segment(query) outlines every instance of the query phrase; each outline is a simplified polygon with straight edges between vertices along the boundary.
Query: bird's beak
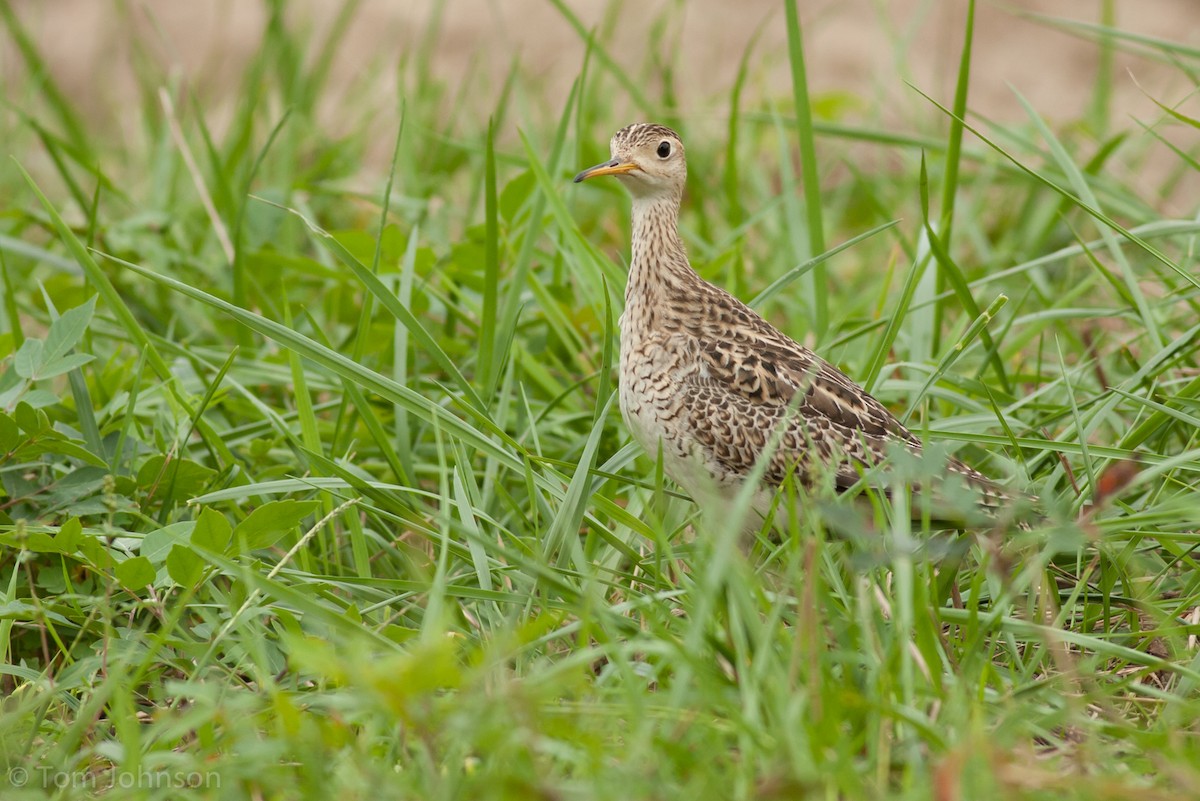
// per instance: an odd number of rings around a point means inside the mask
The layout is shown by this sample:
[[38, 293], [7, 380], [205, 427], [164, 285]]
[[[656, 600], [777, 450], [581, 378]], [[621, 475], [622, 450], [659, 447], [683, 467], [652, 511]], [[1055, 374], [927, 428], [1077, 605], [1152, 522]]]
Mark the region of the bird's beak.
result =
[[578, 183], [590, 178], [607, 175], [617, 175], [626, 173], [640, 169], [634, 162], [623, 162], [617, 159], [612, 160], [599, 164], [584, 170], [575, 176], [574, 182]]

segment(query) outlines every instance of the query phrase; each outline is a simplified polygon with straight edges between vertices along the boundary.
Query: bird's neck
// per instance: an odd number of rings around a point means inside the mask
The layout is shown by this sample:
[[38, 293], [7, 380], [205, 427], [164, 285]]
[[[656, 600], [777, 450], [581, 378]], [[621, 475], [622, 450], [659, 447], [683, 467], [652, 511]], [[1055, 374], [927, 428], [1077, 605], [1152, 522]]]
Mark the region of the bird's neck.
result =
[[687, 287], [700, 279], [689, 264], [684, 246], [678, 232], [677, 221], [681, 198], [676, 195], [657, 195], [649, 197], [635, 197], [632, 206], [632, 248], [630, 272], [626, 289], [626, 315], [654, 314], [658, 310], [668, 309], [686, 294]]

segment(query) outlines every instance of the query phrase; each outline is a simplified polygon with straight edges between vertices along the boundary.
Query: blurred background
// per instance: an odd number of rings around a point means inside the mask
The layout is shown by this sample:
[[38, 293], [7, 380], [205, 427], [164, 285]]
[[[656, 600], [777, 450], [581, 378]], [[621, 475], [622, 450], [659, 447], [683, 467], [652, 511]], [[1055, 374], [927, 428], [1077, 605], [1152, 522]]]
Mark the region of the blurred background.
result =
[[[256, 3], [239, 0], [187, 3], [174, 0], [17, 0], [11, 5], [43, 54], [59, 86], [94, 125], [121, 133], [129, 104], [138, 102], [138, 72], [160, 71], [186, 83], [200, 97], [216, 132], [231, 114], [246, 68], [260, 47], [274, 7], [286, 10], [288, 24], [306, 27], [318, 42], [344, 23], [346, 36], [330, 64], [330, 89], [320, 100], [319, 116], [335, 133], [340, 121], [351, 130], [364, 115], [379, 115], [379, 130], [390, 130], [400, 90], [418, 82], [443, 82], [453, 96], [469, 99], [467, 114], [485, 118], [514, 63], [523, 79], [517, 90], [524, 113], [556, 119], [586, 56], [585, 32], [595, 31], [614, 60], [653, 97], [668, 83], [677, 95], [679, 118], [697, 125], [726, 113], [725, 101], [744, 54], [751, 52], [742, 102], [750, 109], [790, 103], [790, 78], [782, 4], [774, 0], [638, 0], [444, 0]], [[952, 97], [966, 3], [959, 0], [822, 0], [802, 4], [810, 82], [819, 113], [830, 118], [883, 120], [923, 128], [943, 122], [936, 108], [913, 99], [906, 80], [944, 102]], [[1017, 0], [978, 4], [970, 101], [972, 112], [1002, 123], [1026, 120], [1017, 92], [1050, 122], [1087, 118], [1100, 59], [1094, 26], [1101, 22], [1107, 4], [1101, 0]], [[1181, 100], [1189, 90], [1181, 71], [1130, 49], [1129, 42], [1116, 55], [1112, 92], [1106, 99], [1115, 118], [1151, 119], [1160, 114], [1148, 95], [1165, 102]], [[1112, 23], [1131, 33], [1185, 42], [1200, 39], [1200, 7], [1195, 0], [1118, 0], [1111, 4]], [[600, 127], [616, 129], [638, 113], [626, 99], [615, 98], [612, 119]], [[3, 74], [16, 79], [23, 63], [13, 47], [0, 50]], [[376, 165], [390, 153], [391, 135], [385, 132], [370, 157]], [[1066, 28], [1063, 20], [1079, 20], [1080, 27]]]

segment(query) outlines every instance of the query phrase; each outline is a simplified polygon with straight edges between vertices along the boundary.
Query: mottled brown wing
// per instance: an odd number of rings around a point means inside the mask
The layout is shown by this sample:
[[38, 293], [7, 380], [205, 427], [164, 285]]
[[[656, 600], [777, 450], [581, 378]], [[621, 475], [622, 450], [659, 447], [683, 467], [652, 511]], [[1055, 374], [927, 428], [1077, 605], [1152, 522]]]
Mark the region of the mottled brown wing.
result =
[[792, 410], [786, 403], [763, 402], [731, 389], [728, 385], [712, 378], [697, 377], [688, 383], [685, 406], [693, 434], [714, 460], [734, 474], [748, 474], [766, 451], [771, 435], [780, 438], [765, 468], [764, 481], [777, 487], [793, 472], [804, 485], [810, 485], [819, 475], [832, 474], [837, 487], [844, 490], [858, 482], [863, 469], [883, 461], [891, 438], [876, 436], [838, 423], [823, 414], [807, 412], [804, 405]]
[[[714, 458], [741, 473], [752, 469], [766, 445], [767, 432], [782, 430], [780, 443], [766, 470], [766, 481], [777, 486], [793, 470], [805, 484], [814, 478], [814, 469], [833, 472], [837, 487], [845, 489], [859, 481], [863, 471], [883, 462], [897, 445], [919, 454], [922, 444], [883, 405], [838, 369], [777, 331], [746, 306], [717, 289], [716, 306], [733, 319], [721, 322], [725, 337], [717, 337], [707, 330], [698, 345], [703, 367], [691, 389], [695, 397], [690, 409], [696, 431], [705, 430], [705, 415]], [[985, 505], [995, 505], [1007, 495], [985, 476], [952, 458], [946, 468], [981, 491]], [[715, 426], [711, 409], [717, 409]]]
[[821, 473], [832, 473], [837, 487], [844, 489], [858, 482], [864, 470], [885, 460], [890, 443], [902, 443], [917, 452], [920, 444], [881, 406], [863, 393], [864, 401], [843, 402], [843, 396], [853, 398], [837, 381], [837, 372], [810, 353], [788, 354], [772, 349], [747, 348], [727, 340], [704, 348], [710, 374], [698, 376], [690, 394], [693, 399], [690, 410], [697, 431], [706, 429], [701, 420], [708, 416], [707, 431], [714, 457], [742, 474], [754, 468], [773, 431], [781, 437], [764, 474], [768, 484], [779, 485], [793, 470], [805, 485]]

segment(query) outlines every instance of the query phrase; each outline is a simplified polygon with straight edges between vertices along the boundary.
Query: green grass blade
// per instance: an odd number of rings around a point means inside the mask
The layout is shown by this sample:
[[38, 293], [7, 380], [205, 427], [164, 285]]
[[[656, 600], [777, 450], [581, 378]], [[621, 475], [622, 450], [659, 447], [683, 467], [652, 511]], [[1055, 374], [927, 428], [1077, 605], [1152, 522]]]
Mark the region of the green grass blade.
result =
[[498, 293], [499, 277], [499, 221], [494, 134], [494, 123], [489, 122], [486, 146], [485, 173], [485, 244], [484, 283], [480, 324], [480, 345], [478, 362], [480, 370], [478, 381], [484, 395], [489, 397], [493, 395], [500, 371], [503, 354], [496, 350]]
[[452, 379], [469, 403], [482, 412], [487, 406], [469, 382], [425, 327], [382, 281], [333, 236], [297, 210], [288, 208], [288, 212], [299, 218], [336, 257], [350, 269], [374, 298], [379, 301], [388, 312], [406, 328], [416, 341]]
[[[187, 284], [137, 265], [107, 256], [125, 268], [212, 307], [262, 335], [268, 337], [341, 377], [354, 382], [361, 387], [405, 408], [408, 412], [429, 423], [436, 421], [448, 433], [512, 469], [521, 470], [521, 461], [512, 453], [500, 447], [491, 438], [420, 394], [356, 363], [334, 350], [320, 345], [315, 341], [284, 326], [242, 309]], [[503, 432], [493, 431], [493, 435], [504, 436]], [[486, 418], [476, 418], [487, 424]]]
[[64, 221], [59, 213], [21, 165], [15, 165], [49, 216], [57, 233], [102, 299], [134, 342], [147, 352], [150, 364], [160, 379], [167, 380], [170, 376], [169, 367], [159, 354], [146, 333], [117, 291], [83, 244]]
[[752, 307], [759, 307], [780, 291], [796, 280], [826, 261], [838, 254], [876, 235], [897, 225], [899, 221], [894, 220], [879, 225], [867, 231], [857, 235], [825, 252], [790, 269], [775, 280], [751, 299], [747, 304]]
[[[964, 128], [961, 122], [966, 117], [972, 55], [975, 13], [975, 0], [968, 0], [966, 12], [962, 51], [960, 57], [950, 127], [946, 149], [938, 233], [948, 253], [951, 246], [956, 200], [959, 189], [959, 179], [963, 133]], [[938, 304], [934, 306], [933, 337], [933, 351], [938, 352], [940, 348], [943, 306]], [[939, 293], [944, 292], [947, 279], [961, 283], [961, 276], [949, 276], [945, 274], [949, 260], [939, 258], [937, 289]], [[967, 312], [973, 316], [978, 316], [978, 310], [972, 300]]]
[[[822, 197], [818, 174], [818, 164], [804, 55], [802, 32], [796, 0], [784, 0], [791, 79], [797, 124], [798, 143], [805, 201], [806, 222], [810, 257], [825, 252], [825, 245]], [[812, 271], [811, 291], [814, 307], [813, 331], [819, 341], [826, 335], [828, 326], [827, 275], [822, 266], [818, 265]]]
[[[1089, 215], [1137, 246], [1154, 259], [1176, 273], [1181, 278], [1200, 290], [1200, 279], [1186, 272], [1143, 238], [1135, 234], [1099, 210], [1087, 204], [1083, 199], [1026, 166], [977, 129], [962, 121], [965, 128], [1031, 178], [1067, 199]], [[946, 114], [953, 114], [932, 98], [915, 87], [911, 87]]]

